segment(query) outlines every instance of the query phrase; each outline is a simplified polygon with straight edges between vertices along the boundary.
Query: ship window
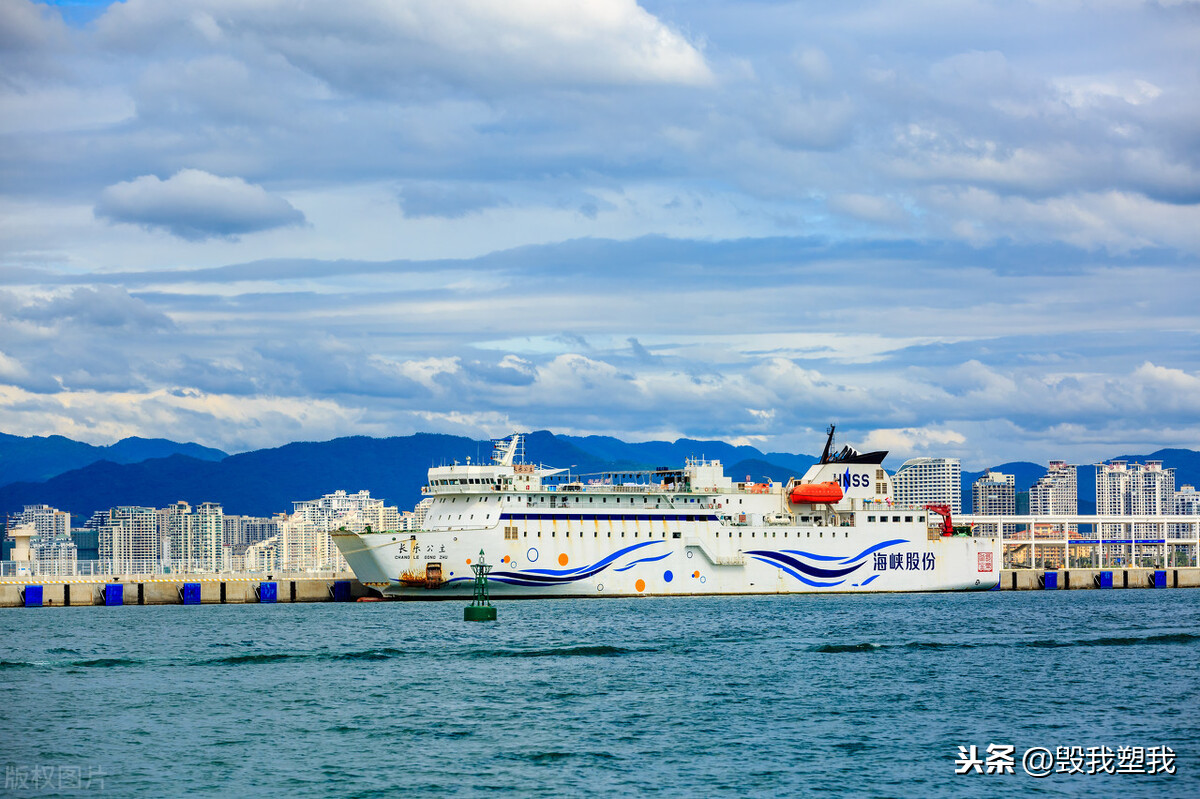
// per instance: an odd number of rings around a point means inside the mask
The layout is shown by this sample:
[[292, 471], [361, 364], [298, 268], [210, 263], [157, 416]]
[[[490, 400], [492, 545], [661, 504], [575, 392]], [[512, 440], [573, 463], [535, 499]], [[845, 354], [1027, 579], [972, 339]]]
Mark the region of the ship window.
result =
[[893, 522], [900, 522], [900, 516], [893, 516], [892, 519]]
[[742, 536], [742, 531], [738, 531], [738, 537], [741, 538]]
[[672, 537], [673, 539], [677, 539], [681, 538], [681, 533], [679, 532], [672, 532]]
[[819, 537], [823, 537], [823, 532], [821, 532], [820, 534], [819, 532]]
[[868, 523], [872, 523], [876, 521], [876, 517], [872, 515], [868, 515], [867, 519]]
[[911, 516], [905, 516], [905, 522], [911, 522], [913, 521], [913, 517]]
[[808, 531], [806, 535], [806, 537], [811, 538], [811, 531]]
[[919, 522], [925, 522], [925, 517], [923, 516], [919, 516], [918, 519]]

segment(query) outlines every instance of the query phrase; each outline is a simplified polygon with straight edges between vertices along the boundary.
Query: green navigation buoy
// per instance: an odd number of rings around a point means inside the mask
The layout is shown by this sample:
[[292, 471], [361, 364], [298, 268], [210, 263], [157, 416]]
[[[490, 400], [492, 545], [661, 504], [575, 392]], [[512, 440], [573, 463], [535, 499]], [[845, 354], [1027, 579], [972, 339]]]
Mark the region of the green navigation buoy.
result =
[[472, 603], [464, 609], [464, 621], [491, 621], [497, 619], [497, 612], [495, 607], [491, 605], [488, 594], [487, 575], [493, 567], [485, 562], [483, 550], [481, 550], [478, 563], [470, 565], [475, 574], [474, 589], [474, 597]]

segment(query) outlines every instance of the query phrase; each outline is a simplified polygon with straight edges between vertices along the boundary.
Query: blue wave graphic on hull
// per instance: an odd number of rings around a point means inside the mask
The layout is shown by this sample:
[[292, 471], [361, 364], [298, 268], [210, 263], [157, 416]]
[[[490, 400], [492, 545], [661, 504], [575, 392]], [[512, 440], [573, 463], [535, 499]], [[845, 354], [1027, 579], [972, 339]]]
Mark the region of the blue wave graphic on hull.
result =
[[667, 557], [672, 553], [668, 552], [661, 555], [639, 559], [632, 562], [624, 566], [614, 569], [615, 572], [623, 572], [641, 563], [654, 562]]
[[766, 557], [759, 554], [748, 552], [751, 556], [760, 561], [776, 567], [788, 573], [803, 583], [817, 588], [833, 587], [840, 585], [846, 581], [844, 579], [836, 582], [817, 582], [809, 579], [800, 573], [773, 558], [769, 557], [770, 553], [763, 553]]
[[[539, 587], [566, 584], [586, 579], [604, 570], [620, 558], [643, 547], [663, 543], [663, 541], [647, 541], [624, 548], [592, 564], [574, 569], [560, 570], [540, 569], [536, 570], [491, 572], [487, 579], [507, 584], [530, 587]], [[639, 563], [661, 560], [669, 556], [671, 551], [658, 556], [638, 559], [614, 571], [623, 571]]]
[[828, 569], [810, 565], [786, 554], [768, 551], [747, 551], [746, 554], [776, 561], [787, 565], [796, 570], [816, 578], [828, 578], [843, 577], [861, 567], [864, 563], [859, 563], [845, 569]]
[[[909, 543], [908, 539], [893, 539], [870, 546], [853, 557], [820, 555], [799, 550], [763, 551], [749, 551], [745, 553], [760, 561], [779, 568], [807, 585], [822, 588], [838, 586], [845, 582], [846, 576], [856, 571], [866, 564], [866, 558], [878, 551], [901, 544]], [[798, 558], [805, 558], [826, 563], [850, 564], [842, 568], [830, 568], [806, 563]], [[880, 575], [874, 574], [858, 585], [866, 585]], [[839, 577], [844, 578], [835, 582], [817, 581], [821, 579], [827, 580]]]

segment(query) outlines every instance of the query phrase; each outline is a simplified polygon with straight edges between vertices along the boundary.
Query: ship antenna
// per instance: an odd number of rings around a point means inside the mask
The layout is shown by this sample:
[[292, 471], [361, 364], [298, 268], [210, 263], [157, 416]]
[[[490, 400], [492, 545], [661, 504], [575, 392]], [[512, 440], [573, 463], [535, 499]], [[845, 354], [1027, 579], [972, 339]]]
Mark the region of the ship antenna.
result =
[[833, 445], [835, 426], [834, 424], [830, 424], [827, 430], [828, 436], [820, 462], [822, 464], [826, 464], [830, 462], [830, 453]]

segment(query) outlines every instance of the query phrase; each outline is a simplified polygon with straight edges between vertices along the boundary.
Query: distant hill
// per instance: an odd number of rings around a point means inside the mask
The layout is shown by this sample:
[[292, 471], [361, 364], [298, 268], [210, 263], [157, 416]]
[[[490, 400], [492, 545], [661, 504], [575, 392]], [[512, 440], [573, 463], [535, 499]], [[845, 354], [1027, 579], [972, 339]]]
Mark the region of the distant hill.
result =
[[[486, 462], [491, 453], [490, 442], [446, 435], [420, 434], [389, 438], [348, 437], [325, 442], [302, 442], [225, 457], [217, 462], [179, 454], [132, 463], [96, 462], [40, 482], [27, 481], [0, 486], [0, 513], [12, 513], [26, 504], [45, 503], [85, 518], [95, 510], [124, 505], [163, 507], [180, 499], [195, 504], [206, 501], [220, 502], [229, 514], [267, 515], [291, 509], [294, 500], [311, 499], [339, 489], [350, 491], [369, 490], [372, 495], [407, 510], [417, 503], [429, 466], [470, 459]], [[659, 465], [680, 466], [687, 455], [726, 456], [726, 473], [739, 480], [749, 473], [755, 481], [765, 476], [780, 482], [802, 473], [813, 460], [807, 456], [776, 453], [768, 456], [751, 447], [734, 447], [718, 442], [658, 442], [652, 447], [608, 440], [595, 453], [577, 445], [581, 439], [539, 431], [526, 436], [526, 459], [571, 470], [575, 474], [654, 468]]]
[[58, 436], [41, 436], [23, 437], [0, 433], [0, 486], [16, 482], [40, 482], [103, 460], [118, 464], [128, 464], [180, 454], [199, 460], [216, 461], [228, 456], [224, 452], [192, 443], [180, 443], [163, 439], [127, 438], [108, 446], [96, 446]]
[[462, 437], [421, 433], [410, 437], [379, 439], [363, 437], [341, 438], [326, 442], [302, 442], [230, 456], [220, 461], [206, 461], [179, 454], [132, 464], [95, 463], [39, 483], [16, 483], [0, 487], [0, 512], [11, 513], [26, 504], [45, 503], [84, 517], [96, 510], [122, 505], [164, 506], [180, 499], [195, 504], [206, 501], [220, 502], [228, 513], [264, 515], [291, 510], [293, 500], [311, 499], [339, 489], [354, 491], [367, 488], [372, 495], [407, 508], [418, 502], [428, 467], [454, 459], [476, 458], [486, 443]]

